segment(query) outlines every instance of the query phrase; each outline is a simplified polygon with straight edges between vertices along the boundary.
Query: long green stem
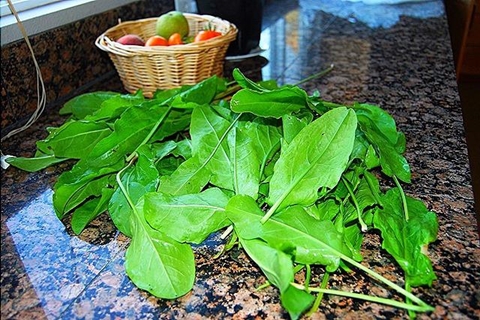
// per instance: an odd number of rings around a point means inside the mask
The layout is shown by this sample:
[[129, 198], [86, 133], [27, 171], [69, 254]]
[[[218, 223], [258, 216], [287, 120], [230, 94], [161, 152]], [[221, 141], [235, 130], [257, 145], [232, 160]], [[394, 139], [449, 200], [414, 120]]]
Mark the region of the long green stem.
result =
[[283, 194], [280, 199], [276, 201], [272, 207], [270, 208], [262, 218], [260, 221], [263, 224], [274, 214], [277, 209], [281, 204], [288, 194], [287, 192]]
[[[411, 290], [410, 281], [409, 283], [408, 277], [406, 277], [405, 284], [405, 289], [410, 292]], [[414, 311], [413, 310], [409, 310], [409, 315], [410, 319], [414, 319], [415, 317], [416, 316]], [[409, 304], [411, 304], [412, 303], [408, 297], [406, 299], [406, 303]]]
[[409, 298], [413, 301], [419, 305], [423, 306], [429, 310], [433, 310], [433, 308], [417, 297], [411, 293], [379, 274], [373, 271], [366, 267], [349, 257], [339, 252], [338, 254], [340, 258], [365, 272], [369, 275], [378, 280], [384, 283], [407, 298]]
[[116, 180], [118, 184], [120, 189], [124, 195], [128, 203], [132, 209], [133, 210], [135, 210], [135, 205], [131, 199], [124, 185], [121, 180], [121, 176], [125, 170], [129, 168], [133, 163], [136, 159], [137, 154], [135, 153], [133, 153], [134, 157], [130, 160], [126, 166], [119, 171], [116, 175]]
[[304, 287], [305, 285], [305, 290], [308, 290], [309, 284], [310, 286], [311, 276], [311, 268], [310, 264], [306, 264], [305, 277], [305, 282]]
[[[434, 310], [433, 308], [427, 305], [414, 305], [395, 300], [356, 293], [337, 290], [320, 288], [314, 287], [310, 287], [308, 290], [311, 292], [317, 292], [321, 293], [348, 297], [352, 298], [357, 299], [388, 305], [398, 308], [420, 312], [425, 312]], [[298, 289], [304, 290], [304, 286], [300, 284], [294, 283], [290, 283]]]
[[[318, 294], [312, 306], [306, 315], [309, 316], [310, 316], [315, 312], [317, 311], [323, 298], [324, 294], [323, 292], [318, 292]], [[329, 280], [330, 274], [329, 272], [325, 272], [322, 278], [322, 281], [319, 288], [326, 289]]]
[[148, 142], [157, 130], [160, 125], [164, 120], [173, 108], [170, 105], [169, 107], [165, 113], [161, 116], [149, 133], [144, 139], [136, 148], [127, 158], [126, 161], [128, 162], [132, 160], [136, 155], [137, 152], [140, 147]]
[[361, 226], [362, 233], [368, 231], [368, 227], [363, 220], [362, 215], [362, 213], [360, 207], [353, 191], [350, 185], [349, 181], [342, 176], [341, 178], [349, 193], [356, 209], [358, 220]]
[[393, 175], [393, 179], [397, 187], [400, 191], [400, 195], [401, 197], [405, 215], [405, 219], [408, 223], [409, 219], [409, 212], [408, 208], [405, 194], [403, 189], [398, 179], [395, 175]]
[[[396, 185], [400, 192], [400, 195], [402, 200], [402, 204], [404, 209], [404, 213], [406, 222], [408, 222], [409, 218], [409, 212], [407, 203], [406, 196], [400, 182], [397, 177], [393, 174], [393, 179]], [[408, 276], [405, 272], [405, 290], [409, 292], [411, 291], [410, 283], [408, 277]], [[415, 316], [413, 309], [412, 311], [409, 311], [409, 315], [412, 320]], [[405, 230], [406, 229], [401, 229], [404, 234], [404, 239], [406, 239]], [[410, 299], [407, 297], [406, 301], [407, 303], [411, 303]]]
[[[433, 308], [417, 297], [408, 291], [396, 284], [379, 274], [373, 271], [344, 254], [336, 250], [335, 252], [337, 256], [344, 261], [349, 263], [354, 266], [363, 271], [372, 277], [387, 285], [394, 290], [403, 295], [407, 298], [421, 306], [423, 306], [425, 310], [433, 310]], [[266, 214], [262, 219], [262, 220], [266, 217], [270, 217]], [[335, 249], [329, 247], [333, 250]]]
[[331, 64], [330, 67], [327, 68], [323, 70], [300, 81], [294, 84], [294, 86], [298, 86], [299, 85], [317, 78], [319, 78], [327, 74], [334, 69], [334, 64]]
[[331, 109], [339, 107], [345, 107], [345, 105], [335, 103], [327, 101], [321, 100], [323, 101], [321, 101], [324, 106], [330, 109]]
[[280, 139], [276, 144], [272, 146], [273, 147], [269, 150], [268, 154], [266, 154], [262, 160], [261, 165], [259, 171], [260, 175], [258, 176], [263, 177], [265, 169], [267, 164], [267, 160], [271, 158], [275, 152], [277, 152], [280, 147], [281, 143]]
[[220, 239], [224, 240], [233, 230], [233, 225], [230, 225], [222, 234], [220, 237]]
[[[220, 100], [233, 94], [241, 89], [241, 86], [237, 84], [238, 85], [234, 85], [228, 88], [224, 91], [219, 93], [215, 96], [213, 100], [215, 101]], [[227, 84], [230, 85], [230, 84], [231, 83]]]

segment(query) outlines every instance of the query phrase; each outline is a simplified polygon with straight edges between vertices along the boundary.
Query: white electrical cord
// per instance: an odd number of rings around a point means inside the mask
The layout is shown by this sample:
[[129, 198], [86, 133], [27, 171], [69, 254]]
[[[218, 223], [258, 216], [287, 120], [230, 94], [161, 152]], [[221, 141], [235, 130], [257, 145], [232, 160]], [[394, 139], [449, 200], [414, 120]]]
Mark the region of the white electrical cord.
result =
[[[26, 31], [11, 1], [12, 0], [7, 0], [10, 9], [12, 13], [15, 17], [17, 21], [18, 26], [22, 34], [31, 53], [33, 61], [35, 66], [37, 81], [37, 108], [27, 122], [22, 126], [18, 128], [12, 130], [5, 135], [1, 137], [1, 142], [10, 137], [18, 133], [23, 131], [28, 128], [40, 117], [43, 112], [45, 108], [46, 102], [46, 92], [44, 83], [40, 68], [36, 59], [32, 46], [30, 42]], [[8, 168], [9, 164], [5, 160], [9, 157], [13, 157], [8, 155], [4, 155], [0, 149], [1, 159], [0, 158], [1, 167], [4, 169]]]

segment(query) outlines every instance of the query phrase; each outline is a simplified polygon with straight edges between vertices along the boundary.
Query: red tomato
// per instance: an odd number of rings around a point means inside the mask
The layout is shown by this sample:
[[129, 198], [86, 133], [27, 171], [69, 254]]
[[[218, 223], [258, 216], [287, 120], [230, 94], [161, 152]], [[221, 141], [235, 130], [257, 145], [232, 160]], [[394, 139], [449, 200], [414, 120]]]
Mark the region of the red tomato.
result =
[[213, 30], [202, 30], [204, 31], [200, 31], [195, 37], [194, 42], [198, 42], [208, 40], [222, 35], [221, 33]]
[[151, 37], [146, 41], [145, 46], [168, 46], [168, 41], [164, 38], [160, 36], [156, 35]]
[[174, 33], [169, 37], [168, 42], [168, 44], [171, 45], [178, 45], [183, 44], [182, 37], [180, 33]]

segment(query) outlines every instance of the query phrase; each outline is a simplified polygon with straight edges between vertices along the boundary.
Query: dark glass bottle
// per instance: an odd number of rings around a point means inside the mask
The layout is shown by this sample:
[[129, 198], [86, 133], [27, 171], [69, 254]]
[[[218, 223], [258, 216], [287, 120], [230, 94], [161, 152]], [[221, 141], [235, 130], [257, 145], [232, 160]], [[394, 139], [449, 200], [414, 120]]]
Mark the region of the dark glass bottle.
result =
[[227, 52], [227, 56], [233, 56], [247, 54], [253, 49], [257, 48], [259, 44], [262, 25], [262, 20], [264, 0], [196, 0], [198, 13], [212, 15], [226, 20], [236, 25], [238, 32], [236, 40], [230, 44]]

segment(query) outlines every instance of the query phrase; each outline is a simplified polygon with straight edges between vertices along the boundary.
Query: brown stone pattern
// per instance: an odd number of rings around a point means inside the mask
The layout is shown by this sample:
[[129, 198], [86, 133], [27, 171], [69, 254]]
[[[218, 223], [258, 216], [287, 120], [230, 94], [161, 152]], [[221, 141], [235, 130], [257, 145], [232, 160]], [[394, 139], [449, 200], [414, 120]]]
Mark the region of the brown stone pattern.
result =
[[[30, 41], [42, 74], [46, 89], [47, 107], [54, 110], [68, 99], [80, 93], [90, 90], [122, 90], [122, 85], [107, 54], [96, 47], [94, 43], [97, 37], [109, 28], [117, 24], [119, 20], [126, 21], [157, 16], [173, 8], [173, 4], [169, 1], [148, 0], [135, 2], [126, 6], [83, 19], [65, 26], [30, 37]], [[25, 41], [23, 39], [1, 47], [1, 101], [2, 115], [1, 122], [3, 136], [9, 128], [25, 121], [37, 107], [37, 81], [34, 63]]]

